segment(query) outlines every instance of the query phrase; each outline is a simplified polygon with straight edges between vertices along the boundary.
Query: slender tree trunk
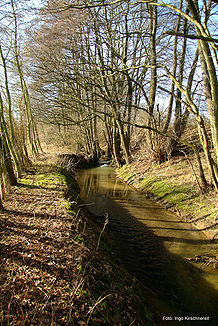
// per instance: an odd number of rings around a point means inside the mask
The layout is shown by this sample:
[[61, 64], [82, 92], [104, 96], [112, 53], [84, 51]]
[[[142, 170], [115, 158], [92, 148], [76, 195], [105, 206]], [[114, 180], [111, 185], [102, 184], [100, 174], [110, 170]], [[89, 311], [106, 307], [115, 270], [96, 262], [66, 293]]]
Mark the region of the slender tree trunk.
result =
[[[7, 143], [10, 142], [8, 145], [10, 149], [13, 159], [14, 159], [15, 167], [19, 176], [20, 176], [21, 172], [21, 165], [22, 165], [17, 148], [16, 140], [15, 138], [14, 131], [12, 114], [11, 101], [11, 97], [8, 82], [7, 68], [5, 59], [2, 51], [1, 44], [0, 46], [0, 54], [3, 66], [4, 76], [5, 86], [7, 98], [8, 110], [8, 118], [9, 124], [10, 136], [9, 137], [8, 132], [6, 126], [5, 127], [5, 136], [7, 140]], [[2, 123], [5, 124], [3, 114], [3, 103], [2, 98], [0, 98], [1, 104], [1, 109]]]
[[208, 184], [206, 180], [202, 164], [200, 157], [199, 152], [196, 146], [194, 144], [194, 151], [197, 162], [199, 173], [199, 174], [201, 185], [202, 192], [206, 192], [208, 188]]
[[5, 87], [7, 96], [8, 108], [8, 114], [10, 130], [11, 141], [14, 141], [15, 138], [14, 135], [13, 121], [12, 116], [11, 101], [11, 97], [8, 84], [8, 77], [7, 70], [6, 61], [3, 54], [1, 44], [0, 47], [0, 54], [3, 66], [4, 74]]
[[[187, 117], [186, 122], [183, 118], [183, 125], [182, 122], [182, 104], [181, 102], [182, 94], [181, 90], [177, 88], [176, 95], [176, 104], [175, 113], [174, 130], [176, 137], [180, 138], [185, 128], [189, 114], [185, 113], [183, 114]], [[186, 52], [187, 44], [187, 40], [185, 37], [183, 40], [182, 50], [180, 56], [179, 68], [178, 75], [178, 81], [181, 85], [183, 84], [184, 70]], [[182, 32], [185, 36], [187, 33], [187, 19], [185, 19], [184, 22]], [[186, 10], [186, 13], [188, 13], [188, 10]], [[187, 113], [187, 108], [186, 111]]]
[[[163, 129], [163, 133], [166, 133], [168, 130], [170, 122], [172, 115], [173, 103], [174, 97], [174, 93], [175, 85], [174, 81], [171, 81], [170, 100], [169, 98], [168, 110], [166, 120]], [[177, 53], [178, 41], [178, 37], [176, 34], [174, 42], [173, 55], [173, 67], [172, 74], [175, 78], [176, 77], [177, 65]], [[181, 24], [181, 15], [178, 15], [177, 23], [175, 31], [177, 33], [179, 32]], [[181, 8], [182, 10], [183, 0], [181, 0], [180, 3], [180, 10]]]
[[156, 42], [157, 22], [157, 6], [153, 7], [152, 5], [148, 5], [150, 24], [150, 61], [151, 67], [150, 72], [151, 70], [150, 82], [149, 103], [149, 114], [153, 114], [154, 110], [156, 94], [157, 84], [157, 61], [156, 46]]
[[206, 130], [203, 119], [202, 117], [199, 117], [200, 121], [199, 122], [199, 134], [203, 148], [207, 160], [207, 164], [211, 175], [212, 181], [215, 187], [216, 191], [218, 191], [218, 180], [216, 172], [214, 169], [214, 163], [212, 159], [211, 154], [209, 149], [208, 138]]
[[[154, 123], [154, 114], [153, 116], [154, 111], [156, 94], [157, 86], [157, 64], [156, 43], [157, 21], [157, 6], [153, 7], [153, 6], [148, 4], [147, 6], [149, 14], [149, 21], [150, 43], [150, 63], [151, 67], [150, 72], [150, 80], [149, 99], [149, 103], [148, 110], [149, 114], [148, 119], [148, 126], [150, 127], [152, 123], [152, 120]], [[150, 149], [152, 152], [155, 151], [154, 140], [155, 135], [153, 133], [149, 128], [148, 131], [148, 136]]]
[[204, 90], [208, 106], [208, 112], [209, 110], [211, 128], [212, 136], [213, 143], [216, 155], [216, 168], [218, 164], [218, 82], [217, 78], [216, 69], [213, 59], [209, 44], [209, 42], [202, 39], [202, 33], [201, 29], [205, 30], [201, 22], [201, 18], [199, 12], [198, 3], [191, 0], [187, 0], [192, 17], [200, 24], [199, 26], [195, 25], [196, 30], [196, 34], [200, 37], [198, 41], [202, 72], [203, 76]]
[[113, 151], [112, 152], [116, 165], [119, 166], [121, 165], [120, 150], [120, 140], [119, 133], [117, 133], [116, 122], [114, 117], [113, 121], [113, 125], [112, 140], [112, 147]]
[[2, 200], [4, 197], [4, 188], [3, 175], [2, 175], [3, 173], [1, 163], [2, 163], [1, 160], [1, 154], [0, 156], [0, 211], [4, 209], [3, 207]]
[[17, 17], [14, 5], [14, 0], [10, 0], [13, 13], [14, 23], [14, 46], [15, 58], [21, 86], [23, 97], [25, 108], [26, 118], [27, 122], [28, 138], [30, 145], [31, 151], [34, 157], [36, 157], [39, 151], [39, 149], [42, 150], [38, 136], [37, 128], [33, 119], [31, 107], [30, 103], [30, 99], [28, 89], [24, 78], [22, 69], [20, 61], [18, 47], [18, 43], [17, 38], [18, 38]]
[[4, 209], [3, 206], [1, 196], [0, 197], [0, 211]]
[[116, 122], [119, 132], [121, 143], [124, 154], [125, 163], [128, 164], [130, 163], [130, 155], [128, 147], [126, 145], [125, 138], [122, 126], [120, 122], [116, 118]]
[[[16, 154], [16, 152], [10, 139], [8, 133], [4, 117], [3, 104], [2, 98], [0, 93], [0, 130], [2, 137], [3, 147], [6, 152], [6, 157], [12, 155], [12, 157], [14, 161], [15, 167], [17, 171], [18, 176], [20, 176], [21, 172], [20, 167], [20, 162], [18, 159], [18, 154]], [[12, 185], [14, 182], [15, 181], [12, 181]], [[16, 180], [16, 177], [15, 178]]]
[[[8, 180], [8, 181], [11, 186], [16, 185], [17, 185], [17, 179], [14, 173], [13, 166], [11, 159], [11, 157], [8, 146], [6, 140], [4, 136], [4, 131], [2, 134], [2, 129], [0, 125], [0, 143], [1, 157], [2, 173], [2, 177]], [[2, 121], [0, 124], [2, 125]]]

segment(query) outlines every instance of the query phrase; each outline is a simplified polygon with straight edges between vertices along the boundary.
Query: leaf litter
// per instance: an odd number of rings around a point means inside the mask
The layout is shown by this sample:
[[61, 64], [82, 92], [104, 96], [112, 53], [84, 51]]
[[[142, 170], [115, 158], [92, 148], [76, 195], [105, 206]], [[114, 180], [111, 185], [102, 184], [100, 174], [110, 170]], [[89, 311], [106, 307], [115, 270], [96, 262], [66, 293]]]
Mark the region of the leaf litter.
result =
[[[146, 310], [146, 317], [141, 317], [141, 310], [145, 311], [140, 301], [132, 291], [132, 282], [127, 275], [118, 275], [114, 268], [100, 252], [95, 250], [97, 242], [95, 236], [83, 226], [79, 228], [69, 210], [69, 203], [64, 197], [66, 185], [63, 179], [59, 174], [52, 171], [47, 167], [40, 167], [32, 170], [20, 180], [19, 186], [12, 187], [4, 203], [4, 211], [0, 212], [0, 269], [1, 273], [0, 280], [0, 320], [2, 325], [118, 325], [152, 325], [151, 318]], [[83, 214], [82, 220], [86, 219], [82, 210], [79, 214]], [[74, 215], [78, 218], [78, 210]]]

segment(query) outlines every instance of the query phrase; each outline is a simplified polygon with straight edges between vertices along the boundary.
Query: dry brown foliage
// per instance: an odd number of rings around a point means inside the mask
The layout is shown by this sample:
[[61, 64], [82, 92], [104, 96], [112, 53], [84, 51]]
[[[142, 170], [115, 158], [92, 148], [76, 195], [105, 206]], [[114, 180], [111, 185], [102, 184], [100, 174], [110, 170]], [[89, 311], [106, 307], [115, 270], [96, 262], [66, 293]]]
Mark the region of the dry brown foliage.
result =
[[[76, 211], [69, 213], [67, 208], [70, 204], [62, 197], [66, 187], [59, 175], [47, 172], [45, 176], [39, 171], [33, 171], [22, 179], [18, 187], [13, 187], [4, 204], [4, 211], [0, 211], [0, 231], [1, 237], [0, 250], [0, 268], [1, 272], [0, 283], [0, 319], [2, 325], [94, 325], [120, 325], [122, 321], [143, 325], [144, 322], [140, 320], [134, 294], [131, 295], [131, 286], [124, 273], [119, 280], [109, 262], [100, 253], [95, 251], [97, 242], [96, 238], [86, 225], [84, 213]], [[80, 223], [78, 228], [78, 218]]]

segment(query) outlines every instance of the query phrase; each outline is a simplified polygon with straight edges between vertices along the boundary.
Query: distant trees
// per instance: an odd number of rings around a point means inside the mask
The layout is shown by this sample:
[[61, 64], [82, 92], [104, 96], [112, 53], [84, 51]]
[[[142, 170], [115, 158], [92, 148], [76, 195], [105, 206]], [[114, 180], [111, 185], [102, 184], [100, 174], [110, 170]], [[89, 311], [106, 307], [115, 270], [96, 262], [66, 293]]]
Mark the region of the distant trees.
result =
[[[137, 112], [142, 111], [152, 116], [154, 103], [149, 104], [150, 109], [144, 108], [143, 101], [149, 101], [144, 84], [148, 84], [147, 80], [154, 80], [149, 76], [148, 69], [143, 63], [149, 63], [149, 50], [145, 40], [150, 40], [149, 31], [153, 27], [148, 25], [146, 19], [149, 15], [147, 8], [140, 4], [131, 5], [127, 2], [110, 7], [89, 8], [85, 11], [86, 23], [80, 21], [78, 27], [79, 11], [72, 10], [64, 11], [60, 8], [61, 2], [55, 1], [56, 6], [44, 8], [43, 14], [47, 17], [44, 24], [35, 33], [35, 44], [32, 48], [32, 58], [38, 62], [37, 75], [35, 79], [37, 84], [42, 86], [37, 91], [45, 94], [45, 98], [52, 90], [61, 85], [64, 101], [60, 101], [60, 90], [48, 98], [54, 105], [55, 120], [59, 114], [59, 110], [64, 111], [68, 125], [75, 124], [81, 128], [89, 145], [88, 154], [94, 155], [95, 147], [99, 152], [98, 135], [96, 127], [101, 120], [104, 125], [104, 136], [107, 143], [108, 151], [113, 157], [118, 165], [123, 161], [127, 163], [131, 160], [131, 151], [130, 146]], [[68, 22], [68, 29], [65, 35], [61, 34], [61, 29], [71, 14], [72, 20]], [[154, 101], [155, 86], [150, 92], [150, 102]], [[48, 41], [46, 50], [43, 39], [43, 35]], [[58, 125], [63, 125], [63, 120], [59, 119]], [[50, 53], [49, 57], [45, 59], [45, 53]], [[49, 87], [45, 87], [47, 77]], [[69, 99], [70, 106], [66, 103], [66, 99]], [[153, 75], [156, 68], [152, 69]], [[54, 17], [58, 18], [58, 24]], [[149, 24], [152, 25], [152, 17]], [[48, 23], [50, 28], [46, 28]], [[75, 23], [77, 28], [75, 33]]]
[[[149, 155], [157, 162], [161, 162], [174, 154], [185, 133], [190, 117], [195, 120], [199, 133], [201, 145], [206, 157], [212, 181], [217, 190], [217, 78], [215, 69], [217, 42], [213, 36], [214, 30], [210, 26], [215, 4], [211, 1], [198, 2], [194, 0], [167, 2], [157, 0], [137, 2], [133, 1], [123, 2], [119, 1], [111, 3], [103, 1], [94, 2], [90, 1], [78, 4], [71, 1], [65, 2], [56, 0], [50, 1], [42, 8], [38, 19], [40, 23], [35, 25], [29, 54], [32, 74], [32, 91], [41, 104], [35, 112], [42, 121], [57, 125], [65, 143], [67, 138], [67, 131], [73, 128], [79, 137], [77, 141], [79, 149], [96, 158], [100, 156], [102, 137], [107, 145], [107, 151], [117, 164], [128, 163], [132, 160], [131, 143], [137, 128], [144, 128], [146, 132], [144, 140]], [[200, 145], [185, 143], [196, 153], [203, 190], [207, 186], [199, 155]], [[211, 131], [208, 133], [201, 111], [201, 104], [204, 100], [203, 88], [207, 102]]]
[[[146, 148], [148, 156], [154, 161], [159, 163], [174, 155], [178, 148], [178, 144], [185, 143], [196, 156], [199, 168], [200, 188], [204, 192], [211, 181], [215, 189], [218, 190], [218, 87], [216, 67], [217, 63], [217, 49], [216, 28], [213, 24], [213, 17], [217, 5], [215, 1], [180, 0], [175, 2], [154, 0], [104, 2], [104, 0], [96, 2], [90, 1], [80, 2], [56, 0], [48, 1], [35, 15], [30, 29], [25, 30], [28, 40], [25, 45], [19, 41], [25, 32], [19, 26], [20, 15], [28, 11], [23, 3], [11, 0], [1, 7], [0, 50], [1, 74], [0, 105], [0, 190], [2, 199], [9, 185], [15, 185], [18, 177], [28, 160], [28, 146], [33, 157], [36, 157], [41, 149], [35, 119], [45, 124], [56, 126], [58, 132], [65, 145], [70, 142], [69, 135], [74, 138], [78, 151], [83, 151], [97, 162], [101, 154], [103, 145], [108, 157], [112, 157], [117, 165], [132, 162], [132, 139], [136, 136], [138, 128], [142, 128], [146, 131], [141, 142]], [[196, 124], [199, 137], [199, 143], [184, 140], [190, 117]], [[207, 162], [209, 177], [203, 168], [199, 151], [203, 151]], [[204, 103], [204, 116], [202, 112], [202, 103]]]

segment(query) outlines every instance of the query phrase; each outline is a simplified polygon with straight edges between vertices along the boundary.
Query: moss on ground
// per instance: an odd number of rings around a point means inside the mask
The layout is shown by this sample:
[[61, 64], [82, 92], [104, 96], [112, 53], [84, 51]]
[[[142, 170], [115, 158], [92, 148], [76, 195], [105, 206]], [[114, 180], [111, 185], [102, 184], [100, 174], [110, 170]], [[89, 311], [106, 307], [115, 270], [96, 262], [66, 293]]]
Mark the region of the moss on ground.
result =
[[210, 239], [218, 236], [216, 225], [216, 221], [218, 214], [218, 201], [215, 191], [210, 191], [206, 194], [200, 193], [193, 175], [193, 171], [189, 169], [185, 160], [181, 158], [170, 161], [160, 164], [156, 164], [145, 171], [144, 166], [146, 164], [141, 164], [134, 162], [129, 165], [125, 165], [119, 169], [117, 171], [118, 176], [126, 182], [134, 186], [138, 189], [152, 196], [161, 202], [166, 207], [170, 208], [176, 212], [179, 212], [180, 216], [185, 216], [186, 220], [194, 221], [195, 226], [205, 231], [206, 229], [206, 234]]

